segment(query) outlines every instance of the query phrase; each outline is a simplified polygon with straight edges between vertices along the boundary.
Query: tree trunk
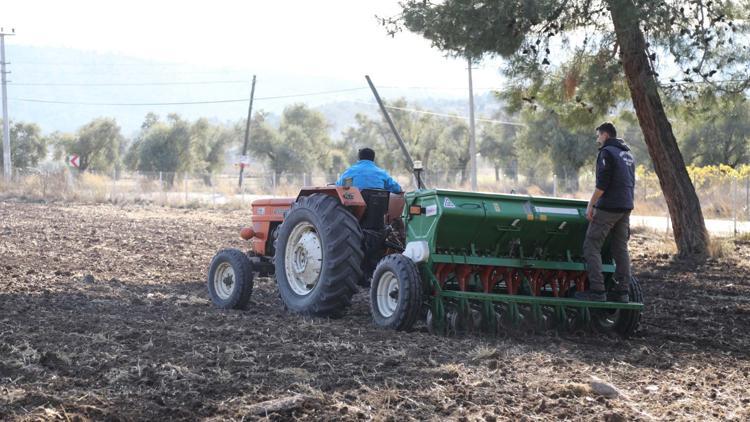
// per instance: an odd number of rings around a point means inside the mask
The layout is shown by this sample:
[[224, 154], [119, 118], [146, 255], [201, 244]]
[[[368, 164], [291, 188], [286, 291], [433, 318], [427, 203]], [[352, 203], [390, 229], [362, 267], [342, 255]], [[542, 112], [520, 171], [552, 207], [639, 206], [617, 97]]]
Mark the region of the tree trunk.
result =
[[79, 165], [78, 169], [79, 173], [84, 173], [87, 169], [89, 165], [89, 161], [88, 156], [79, 156]]
[[495, 178], [496, 182], [499, 182], [500, 180], [500, 172], [499, 165], [495, 165], [494, 168], [495, 174]]
[[570, 193], [574, 193], [578, 192], [579, 188], [579, 170], [572, 168], [563, 168], [562, 171], [564, 180], [562, 184], [564, 192]]
[[463, 186], [467, 183], [468, 177], [468, 160], [461, 160], [459, 161], [460, 171], [460, 181], [459, 186]]
[[608, 0], [620, 51], [620, 56], [630, 91], [632, 100], [649, 153], [670, 213], [678, 252], [681, 257], [701, 257], [707, 255], [709, 239], [698, 197], [687, 172], [683, 158], [680, 152], [670, 123], [667, 117], [659, 95], [653, 69], [648, 61], [645, 38], [640, 26], [639, 11], [632, 0]]

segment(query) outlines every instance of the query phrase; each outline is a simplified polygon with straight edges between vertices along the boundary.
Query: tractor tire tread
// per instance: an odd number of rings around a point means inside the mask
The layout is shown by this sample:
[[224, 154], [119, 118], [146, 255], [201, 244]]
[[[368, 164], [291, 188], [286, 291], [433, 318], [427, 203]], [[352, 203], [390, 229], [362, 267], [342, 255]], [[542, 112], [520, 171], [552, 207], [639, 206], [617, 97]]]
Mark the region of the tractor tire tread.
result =
[[[400, 331], [410, 331], [422, 313], [423, 291], [422, 281], [416, 264], [404, 255], [398, 254], [391, 254], [381, 259], [374, 273], [370, 291], [370, 306], [374, 321], [379, 327]], [[384, 318], [378, 309], [377, 298], [377, 292], [380, 273], [387, 270], [391, 271], [399, 278], [399, 297], [405, 298], [404, 302], [400, 302], [391, 318]]]
[[[346, 307], [350, 305], [353, 294], [358, 290], [357, 281], [362, 277], [360, 265], [363, 255], [361, 244], [362, 233], [356, 217], [339, 203], [337, 199], [325, 194], [315, 194], [301, 198], [293, 204], [287, 216], [288, 219], [296, 210], [307, 209], [319, 219], [315, 225], [324, 247], [324, 260], [317, 288], [323, 289], [316, 293], [316, 299], [311, 303], [303, 305], [293, 303], [296, 299], [294, 293], [280, 292], [289, 311], [319, 317], [336, 317], [341, 315]], [[282, 222], [278, 237], [274, 243], [276, 253], [274, 261], [278, 283], [285, 282], [284, 257], [284, 248], [280, 248], [281, 237], [289, 232]]]
[[[619, 334], [624, 337], [627, 338], [633, 335], [639, 327], [642, 315], [642, 313], [639, 309], [638, 311], [624, 311], [623, 316], [618, 322], [616, 329]], [[630, 286], [630, 301], [632, 302], [643, 303], [643, 295], [639, 280], [635, 277], [631, 277]]]
[[[215, 305], [220, 308], [225, 309], [247, 309], [252, 294], [254, 283], [254, 272], [252, 267], [252, 263], [247, 255], [240, 250], [227, 248], [218, 251], [213, 258], [209, 266], [207, 285], [209, 295]], [[238, 288], [227, 300], [223, 300], [215, 293], [213, 283], [214, 273], [221, 262], [228, 262], [232, 267], [235, 273], [235, 277]]]

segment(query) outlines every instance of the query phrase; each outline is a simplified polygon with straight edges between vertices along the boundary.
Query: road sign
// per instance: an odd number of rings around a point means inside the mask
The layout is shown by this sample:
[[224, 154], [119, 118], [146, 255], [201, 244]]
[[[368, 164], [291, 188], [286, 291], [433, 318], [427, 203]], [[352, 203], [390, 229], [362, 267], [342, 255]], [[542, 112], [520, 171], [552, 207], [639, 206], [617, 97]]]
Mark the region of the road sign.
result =
[[250, 159], [249, 155], [238, 155], [235, 160], [235, 166], [240, 166], [238, 167], [244, 168], [249, 167], [250, 163]]
[[72, 154], [74, 155], [69, 155], [67, 158], [67, 165], [68, 165], [75, 168], [79, 168], [80, 166], [80, 158], [78, 155]]

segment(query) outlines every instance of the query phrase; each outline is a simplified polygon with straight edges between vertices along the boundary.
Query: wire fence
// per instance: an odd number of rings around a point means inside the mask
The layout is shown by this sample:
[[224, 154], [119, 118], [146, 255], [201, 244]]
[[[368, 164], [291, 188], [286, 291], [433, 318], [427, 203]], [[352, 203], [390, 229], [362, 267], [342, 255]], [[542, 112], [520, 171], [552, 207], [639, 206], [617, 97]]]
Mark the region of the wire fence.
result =
[[[336, 182], [338, 174], [304, 173], [279, 174], [261, 171], [245, 171], [241, 187], [238, 174], [223, 174], [171, 172], [126, 172], [107, 174], [92, 172], [79, 173], [66, 168], [54, 170], [24, 169], [16, 170], [10, 183], [0, 182], [0, 192], [3, 196], [51, 201], [93, 203], [129, 203], [181, 207], [245, 207], [255, 199], [270, 197], [295, 197], [302, 186], [325, 186]], [[731, 234], [750, 233], [750, 172], [729, 171], [717, 167], [712, 169], [694, 168], [691, 174], [709, 230], [714, 233]], [[478, 190], [488, 192], [589, 199], [595, 182], [593, 172], [583, 172], [571, 177], [555, 175], [523, 176], [511, 177], [488, 167], [478, 173]], [[667, 207], [655, 174], [638, 169], [634, 223], [670, 232]], [[469, 174], [463, 168], [437, 171], [426, 171], [423, 178], [428, 188], [470, 190]], [[408, 174], [397, 174], [393, 176], [407, 192], [416, 188], [414, 178]]]

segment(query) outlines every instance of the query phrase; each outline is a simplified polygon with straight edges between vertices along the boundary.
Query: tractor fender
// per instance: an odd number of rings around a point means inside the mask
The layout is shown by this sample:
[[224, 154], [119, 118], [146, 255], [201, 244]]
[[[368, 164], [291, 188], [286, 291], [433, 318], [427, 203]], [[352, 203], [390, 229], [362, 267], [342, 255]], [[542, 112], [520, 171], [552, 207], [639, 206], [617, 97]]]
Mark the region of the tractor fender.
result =
[[330, 196], [336, 199], [345, 207], [350, 210], [357, 219], [361, 219], [365, 212], [366, 208], [366, 204], [359, 190], [355, 187], [343, 186], [328, 186], [324, 187], [306, 187], [301, 189], [299, 194], [297, 197], [297, 201], [301, 198], [320, 193]]

